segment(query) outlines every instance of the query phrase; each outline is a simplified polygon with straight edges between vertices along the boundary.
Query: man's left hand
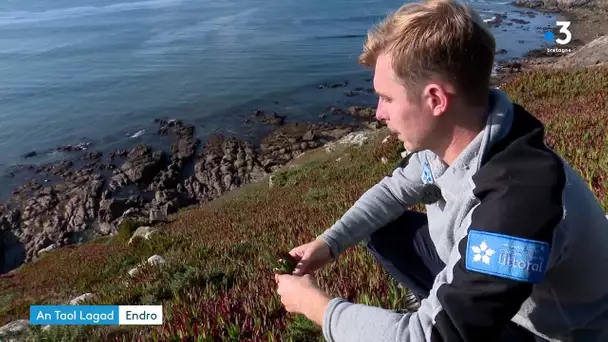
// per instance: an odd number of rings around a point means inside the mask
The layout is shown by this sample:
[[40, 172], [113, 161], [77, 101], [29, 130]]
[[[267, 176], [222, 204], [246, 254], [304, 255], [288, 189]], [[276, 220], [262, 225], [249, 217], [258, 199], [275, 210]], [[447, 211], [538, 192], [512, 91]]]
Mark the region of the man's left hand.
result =
[[324, 314], [330, 299], [316, 284], [313, 277], [308, 274], [301, 276], [297, 276], [285, 274], [275, 274], [275, 280], [278, 286], [277, 291], [283, 304], [288, 312], [301, 313], [311, 320], [322, 326]]

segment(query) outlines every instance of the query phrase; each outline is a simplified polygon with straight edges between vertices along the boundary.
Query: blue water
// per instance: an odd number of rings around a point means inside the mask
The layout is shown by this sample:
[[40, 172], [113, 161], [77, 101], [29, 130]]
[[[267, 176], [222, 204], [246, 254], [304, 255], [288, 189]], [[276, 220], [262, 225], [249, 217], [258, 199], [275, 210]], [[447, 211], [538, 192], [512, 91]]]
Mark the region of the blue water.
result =
[[[202, 139], [216, 130], [245, 135], [257, 133], [242, 124], [253, 107], [288, 115], [290, 121], [306, 120], [314, 121], [326, 106], [374, 102], [373, 94], [349, 98], [342, 93], [358, 86], [371, 87], [370, 73], [359, 66], [357, 60], [367, 29], [389, 12], [399, 7], [402, 2], [385, 0], [268, 1], [254, 0], [155, 0], [143, 1], [109, 0], [2, 0], [0, 6], [0, 174], [9, 166], [24, 163], [41, 163], [65, 157], [61, 155], [45, 155], [25, 161], [20, 156], [32, 150], [40, 151], [86, 139], [94, 144], [95, 149], [105, 151], [139, 142], [162, 144], [154, 131], [153, 118], [179, 118], [195, 124]], [[501, 58], [517, 56], [544, 43], [543, 32], [534, 28], [550, 24], [555, 19], [539, 14], [534, 20], [511, 13], [514, 9], [501, 1], [473, 2], [485, 19], [496, 13], [509, 13], [509, 18], [523, 18], [532, 22], [528, 32], [515, 25], [493, 29], [500, 47], [510, 52]], [[319, 90], [317, 84], [338, 82], [350, 80], [349, 87]], [[148, 130], [136, 139], [127, 137], [142, 129]], [[5, 186], [13, 186], [14, 180], [4, 179]]]

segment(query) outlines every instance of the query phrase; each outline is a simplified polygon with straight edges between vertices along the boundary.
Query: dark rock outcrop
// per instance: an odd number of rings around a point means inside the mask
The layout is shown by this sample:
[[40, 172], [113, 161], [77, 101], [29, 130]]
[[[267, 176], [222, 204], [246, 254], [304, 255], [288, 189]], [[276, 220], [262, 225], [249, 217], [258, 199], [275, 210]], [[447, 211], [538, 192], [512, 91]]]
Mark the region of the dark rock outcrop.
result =
[[114, 175], [110, 182], [110, 189], [113, 191], [119, 188], [130, 184], [145, 185], [149, 184], [160, 170], [161, 170], [165, 162], [165, 156], [164, 152], [160, 151], [153, 152], [150, 146], [144, 145], [139, 145], [132, 149], [127, 156], [127, 161], [118, 169], [114, 171]]
[[[273, 114], [269, 118], [263, 111], [254, 111], [253, 116], [261, 121], [280, 125], [263, 138], [258, 149], [250, 142], [220, 135], [211, 136], [197, 154], [200, 142], [195, 135], [195, 128], [178, 120], [155, 120], [159, 124], [158, 135], [172, 137], [169, 155], [162, 151], [155, 151], [149, 145], [139, 145], [129, 150], [120, 149], [109, 153], [104, 161], [102, 152], [87, 152], [79, 158], [40, 166], [22, 166], [23, 170], [31, 171], [36, 177], [53, 176], [53, 182], [33, 180], [14, 189], [12, 197], [4, 204], [0, 204], [0, 274], [9, 271], [24, 263], [36, 260], [41, 251], [51, 251], [59, 247], [88, 240], [92, 237], [117, 233], [121, 222], [128, 218], [146, 225], [164, 221], [181, 207], [209, 201], [249, 183], [255, 182], [307, 150], [319, 147], [338, 139], [355, 130], [355, 126], [324, 124], [292, 124], [282, 125], [284, 117]], [[334, 109], [335, 114], [348, 115], [370, 121], [374, 120], [375, 110], [352, 106], [348, 110]], [[117, 169], [118, 157], [124, 162]], [[100, 170], [114, 170], [111, 174]]]

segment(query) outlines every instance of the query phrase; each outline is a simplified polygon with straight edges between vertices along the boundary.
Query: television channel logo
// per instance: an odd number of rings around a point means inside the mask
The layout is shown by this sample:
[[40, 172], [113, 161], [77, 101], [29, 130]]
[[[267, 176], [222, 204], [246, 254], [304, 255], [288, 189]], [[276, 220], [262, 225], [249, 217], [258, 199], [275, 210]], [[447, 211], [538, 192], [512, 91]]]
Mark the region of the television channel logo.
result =
[[[569, 28], [571, 25], [571, 21], [556, 21], [556, 25], [560, 28], [559, 30], [560, 36], [556, 36], [553, 31], [549, 31], [545, 32], [545, 40], [556, 43], [560, 45], [565, 45], [571, 42], [572, 38], [572, 34]], [[563, 52], [571, 52], [572, 50], [568, 48], [547, 48], [547, 53], [554, 52], [552, 53], [558, 52], [556, 53]]]

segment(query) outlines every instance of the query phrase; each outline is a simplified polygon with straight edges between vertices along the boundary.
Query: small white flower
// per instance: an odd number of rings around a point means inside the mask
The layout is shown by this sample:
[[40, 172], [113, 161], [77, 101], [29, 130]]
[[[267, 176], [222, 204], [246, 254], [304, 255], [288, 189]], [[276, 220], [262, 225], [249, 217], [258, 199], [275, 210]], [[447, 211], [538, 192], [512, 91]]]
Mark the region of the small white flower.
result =
[[472, 250], [475, 254], [474, 253], [473, 261], [476, 262], [482, 261], [483, 263], [488, 264], [490, 263], [490, 257], [495, 254], [494, 250], [488, 247], [485, 241], [482, 241], [479, 246], [471, 246]]

